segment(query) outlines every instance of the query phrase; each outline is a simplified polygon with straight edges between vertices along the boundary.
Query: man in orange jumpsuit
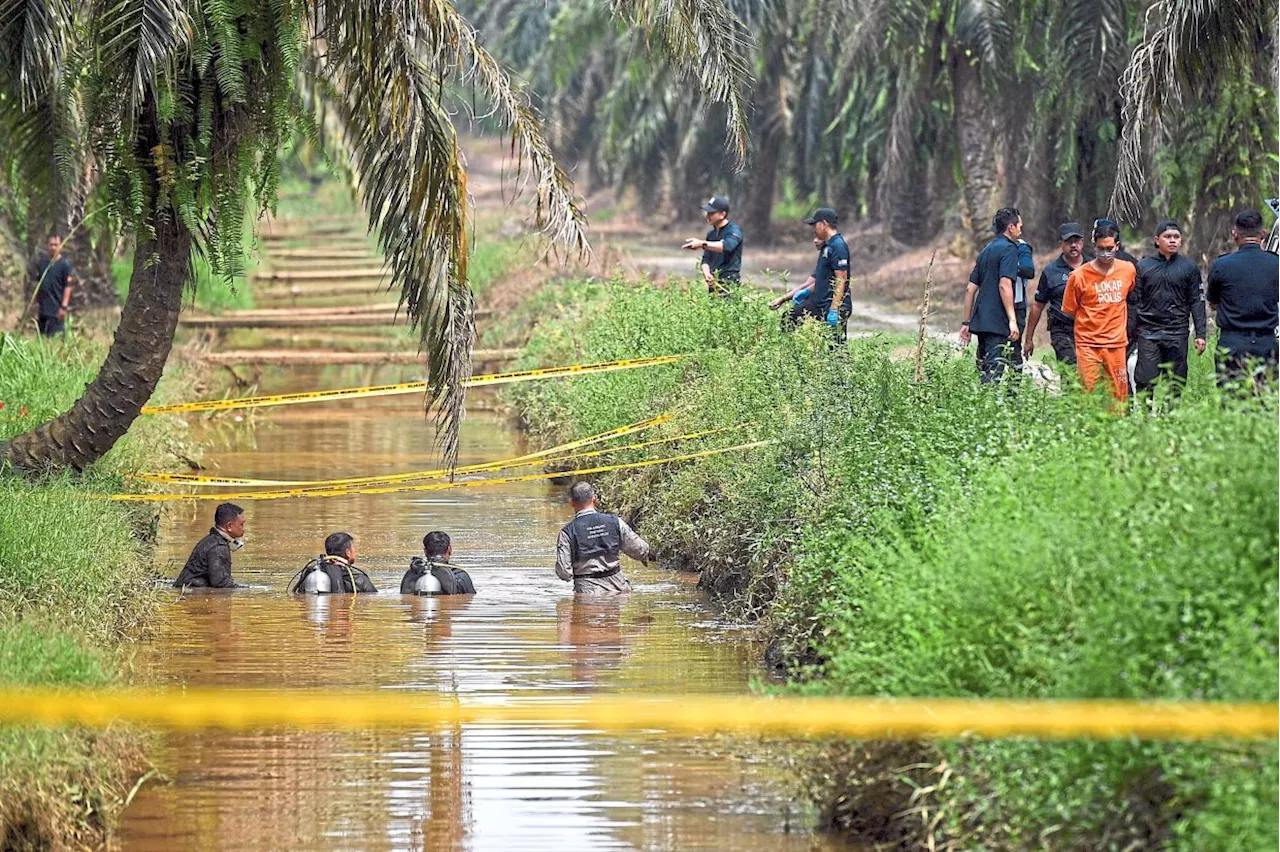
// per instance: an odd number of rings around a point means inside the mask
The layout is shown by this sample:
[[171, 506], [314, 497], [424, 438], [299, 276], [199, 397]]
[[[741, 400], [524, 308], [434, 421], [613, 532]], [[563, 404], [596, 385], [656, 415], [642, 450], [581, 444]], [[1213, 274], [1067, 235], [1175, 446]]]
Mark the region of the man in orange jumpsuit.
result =
[[1106, 375], [1116, 401], [1123, 402], [1128, 398], [1128, 382], [1126, 360], [1128, 310], [1127, 300], [1136, 283], [1136, 268], [1132, 263], [1116, 258], [1119, 233], [1111, 223], [1100, 221], [1093, 231], [1095, 258], [1077, 268], [1069, 275], [1062, 301], [1062, 312], [1075, 317], [1075, 342], [1079, 374], [1086, 389], [1091, 391], [1096, 385], [1100, 374]]

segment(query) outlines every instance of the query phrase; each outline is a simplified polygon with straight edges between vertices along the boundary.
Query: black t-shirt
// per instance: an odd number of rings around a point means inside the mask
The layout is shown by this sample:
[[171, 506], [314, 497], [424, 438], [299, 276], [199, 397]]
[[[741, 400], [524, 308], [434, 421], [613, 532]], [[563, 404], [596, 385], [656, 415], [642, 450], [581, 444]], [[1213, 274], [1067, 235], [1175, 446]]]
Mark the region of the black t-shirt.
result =
[[1217, 323], [1223, 331], [1274, 333], [1277, 327], [1280, 278], [1280, 257], [1253, 244], [1244, 244], [1235, 252], [1220, 256], [1212, 265], [1209, 275], [1207, 294], [1207, 301], [1217, 305]]
[[727, 222], [723, 228], [709, 230], [705, 239], [710, 242], [723, 241], [723, 251], [718, 253], [705, 250], [701, 262], [709, 267], [713, 275], [724, 281], [739, 281], [741, 273], [743, 234], [739, 226], [732, 222]]
[[[817, 261], [813, 273], [814, 283], [812, 292], [802, 305], [803, 312], [824, 320], [831, 308], [837, 272], [843, 272], [847, 275], [850, 269], [850, 253], [846, 242], [841, 234], [835, 233], [819, 249]], [[847, 281], [843, 299], [839, 310], [846, 318], [851, 312], [851, 283]]]
[[970, 319], [970, 330], [976, 333], [1009, 334], [1010, 324], [1001, 299], [999, 284], [1001, 278], [1008, 278], [1012, 282], [1019, 277], [1019, 255], [1017, 245], [1002, 234], [990, 241], [979, 254], [968, 281], [979, 288], [974, 301], [973, 313]]
[[38, 313], [40, 317], [55, 317], [62, 308], [62, 300], [65, 289], [74, 274], [72, 264], [64, 255], [51, 264], [48, 257], [44, 255], [38, 263], [35, 275], [39, 288]]
[[1067, 278], [1073, 270], [1061, 254], [1043, 268], [1034, 297], [1036, 302], [1048, 305], [1048, 327], [1052, 330], [1072, 331], [1074, 327], [1074, 317], [1063, 313], [1061, 309], [1063, 296], [1066, 288]]

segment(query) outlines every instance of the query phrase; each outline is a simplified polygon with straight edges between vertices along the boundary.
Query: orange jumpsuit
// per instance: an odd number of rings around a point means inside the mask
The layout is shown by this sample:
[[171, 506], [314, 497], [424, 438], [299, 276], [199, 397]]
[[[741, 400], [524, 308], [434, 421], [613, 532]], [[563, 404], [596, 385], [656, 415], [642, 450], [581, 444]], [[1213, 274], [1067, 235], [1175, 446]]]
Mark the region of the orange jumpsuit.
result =
[[1093, 262], [1085, 263], [1069, 274], [1062, 302], [1062, 312], [1075, 315], [1075, 342], [1079, 373], [1086, 389], [1092, 392], [1101, 374], [1110, 382], [1112, 395], [1121, 403], [1128, 398], [1128, 381], [1126, 365], [1127, 329], [1127, 299], [1136, 282], [1136, 267], [1129, 262], [1116, 259], [1105, 273], [1096, 269]]

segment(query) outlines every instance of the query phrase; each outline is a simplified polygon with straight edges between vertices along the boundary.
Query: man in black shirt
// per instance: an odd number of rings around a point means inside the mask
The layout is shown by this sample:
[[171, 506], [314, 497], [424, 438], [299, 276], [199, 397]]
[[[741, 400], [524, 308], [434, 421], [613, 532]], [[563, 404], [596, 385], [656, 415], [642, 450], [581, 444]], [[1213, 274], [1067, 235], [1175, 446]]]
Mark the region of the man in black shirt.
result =
[[805, 282], [772, 301], [769, 306], [775, 309], [785, 304], [789, 299], [792, 303], [791, 323], [798, 324], [807, 316], [826, 322], [831, 328], [835, 341], [843, 345], [847, 340], [847, 321], [852, 311], [851, 291], [849, 277], [851, 257], [848, 245], [838, 228], [838, 214], [833, 208], [818, 208], [804, 223], [813, 227], [818, 256], [814, 271]]
[[971, 273], [965, 295], [963, 320], [960, 332], [960, 343], [967, 347], [973, 333], [978, 337], [977, 363], [983, 383], [995, 382], [1001, 378], [1012, 357], [1012, 347], [1020, 345], [1020, 335], [1014, 304], [1014, 282], [1019, 272], [1019, 255], [1017, 243], [1022, 231], [1022, 218], [1017, 208], [1005, 207], [997, 211], [993, 220], [993, 229], [996, 235], [982, 250]]
[[1219, 383], [1245, 376], [1249, 359], [1259, 360], [1271, 368], [1277, 364], [1277, 323], [1280, 280], [1280, 257], [1260, 247], [1264, 233], [1261, 214], [1255, 210], [1244, 210], [1236, 216], [1232, 236], [1238, 247], [1236, 252], [1220, 256], [1212, 265], [1209, 275], [1207, 297], [1210, 307], [1214, 309], [1220, 333], [1218, 344], [1226, 356], [1219, 364]]
[[1074, 332], [1074, 317], [1063, 313], [1061, 309], [1068, 276], [1085, 262], [1083, 251], [1084, 238], [1081, 227], [1077, 222], [1068, 222], [1060, 226], [1060, 256], [1042, 269], [1023, 343], [1024, 352], [1028, 358], [1035, 352], [1034, 337], [1041, 315], [1048, 306], [1048, 316], [1047, 325], [1053, 350], [1058, 361], [1072, 365], [1076, 363]]
[[205, 537], [198, 542], [173, 585], [177, 588], [242, 588], [233, 579], [231, 573], [231, 553], [243, 545], [242, 537], [245, 531], [245, 517], [241, 508], [233, 503], [222, 503], [215, 509], [214, 526]]
[[450, 537], [442, 531], [432, 531], [423, 538], [424, 557], [412, 557], [408, 570], [402, 579], [400, 594], [443, 595], [476, 594], [474, 584], [466, 571], [451, 564], [452, 549]]
[[699, 250], [703, 252], [700, 267], [709, 292], [723, 296], [728, 294], [727, 284], [740, 282], [741, 273], [743, 234], [739, 226], [729, 220], [730, 205], [727, 198], [714, 196], [701, 206], [710, 229], [705, 239], [687, 239], [682, 248], [692, 251]]
[[71, 262], [61, 254], [62, 240], [57, 234], [48, 236], [47, 247], [49, 254], [42, 256], [36, 267], [34, 278], [37, 291], [37, 323], [40, 334], [50, 336], [64, 331], [74, 279], [74, 272]]
[[1151, 390], [1162, 369], [1166, 366], [1177, 379], [1176, 387], [1180, 388], [1187, 378], [1188, 334], [1188, 314], [1193, 322], [1196, 353], [1202, 355], [1206, 346], [1206, 316], [1202, 293], [1202, 281], [1199, 268], [1195, 262], [1179, 253], [1182, 237], [1179, 226], [1170, 219], [1157, 225], [1155, 240], [1156, 254], [1139, 261], [1135, 287], [1128, 298], [1130, 310], [1136, 317], [1137, 355], [1134, 383], [1138, 390]]

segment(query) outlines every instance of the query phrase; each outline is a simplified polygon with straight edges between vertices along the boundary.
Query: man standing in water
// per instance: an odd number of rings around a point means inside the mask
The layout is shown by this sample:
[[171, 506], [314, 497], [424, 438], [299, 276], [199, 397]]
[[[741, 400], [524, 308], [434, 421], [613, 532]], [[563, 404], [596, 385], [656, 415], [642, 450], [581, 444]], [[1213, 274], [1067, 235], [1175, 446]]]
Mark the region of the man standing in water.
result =
[[704, 239], [689, 239], [684, 242], [683, 248], [690, 251], [703, 251], [700, 269], [709, 292], [716, 295], [728, 296], [728, 284], [740, 282], [742, 260], [743, 234], [739, 226], [729, 219], [730, 206], [727, 198], [714, 196], [701, 206], [710, 229]]
[[1062, 312], [1062, 298], [1066, 288], [1068, 276], [1084, 262], [1083, 251], [1084, 238], [1081, 226], [1073, 221], [1060, 225], [1060, 256], [1043, 268], [1034, 298], [1035, 303], [1032, 307], [1023, 344], [1026, 357], [1030, 357], [1034, 352], [1034, 334], [1047, 304], [1048, 310], [1047, 324], [1052, 348], [1059, 362], [1074, 365], [1076, 361], [1074, 331], [1074, 318]]
[[466, 571], [451, 564], [452, 549], [450, 536], [441, 531], [431, 531], [423, 538], [424, 557], [412, 557], [409, 569], [402, 579], [400, 594], [439, 595], [467, 595], [477, 593], [473, 583]]
[[1117, 258], [1118, 232], [1112, 225], [1099, 225], [1093, 232], [1095, 258], [1072, 272], [1069, 276], [1062, 303], [1063, 312], [1074, 317], [1077, 361], [1080, 376], [1086, 390], [1093, 390], [1101, 373], [1105, 376], [1118, 403], [1127, 400], [1129, 391], [1126, 361], [1128, 309], [1127, 300], [1136, 283], [1136, 270], [1133, 264]]
[[623, 553], [641, 562], [647, 562], [651, 548], [621, 518], [596, 510], [596, 494], [591, 484], [581, 480], [570, 489], [570, 500], [575, 512], [575, 518], [560, 531], [557, 542], [556, 574], [561, 580], [573, 582], [575, 594], [604, 594], [630, 592], [631, 587], [621, 570], [619, 554]]
[[245, 517], [241, 508], [234, 503], [222, 503], [214, 511], [214, 526], [209, 532], [193, 549], [183, 569], [173, 584], [175, 588], [244, 588], [233, 581], [231, 573], [231, 553], [243, 546], [242, 538], [245, 532]]
[[356, 552], [353, 537], [346, 532], [337, 532], [328, 536], [325, 541], [325, 555], [313, 560], [304, 567], [292, 591], [300, 593], [319, 594], [377, 593], [376, 588], [366, 573], [356, 567]]

